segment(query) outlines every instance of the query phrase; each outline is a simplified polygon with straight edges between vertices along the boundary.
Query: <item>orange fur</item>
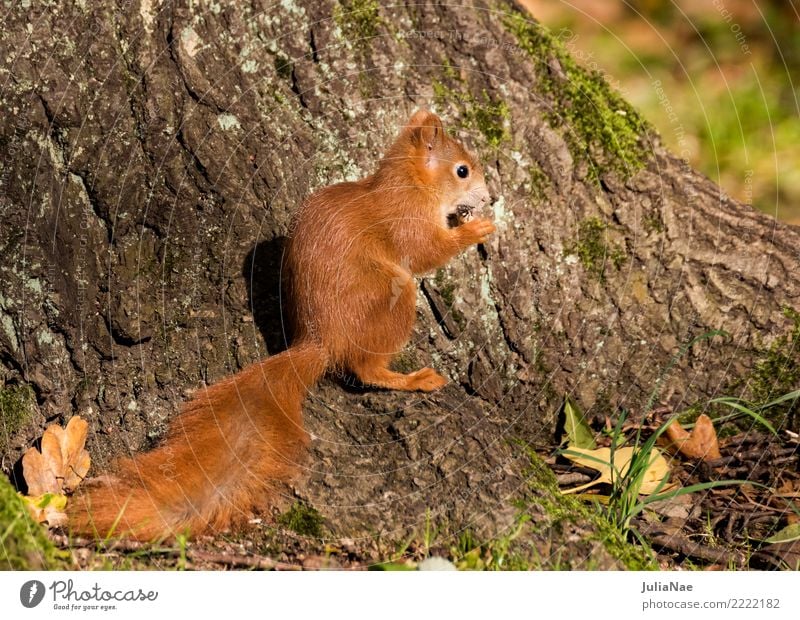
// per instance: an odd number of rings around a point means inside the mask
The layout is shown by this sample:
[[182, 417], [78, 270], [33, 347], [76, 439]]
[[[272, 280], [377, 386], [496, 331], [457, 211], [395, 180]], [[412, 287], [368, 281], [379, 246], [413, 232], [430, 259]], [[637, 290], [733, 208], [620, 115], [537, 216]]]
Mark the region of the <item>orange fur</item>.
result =
[[[432, 391], [447, 382], [430, 367], [406, 375], [391, 371], [388, 363], [408, 340], [414, 323], [416, 289], [412, 276], [439, 267], [464, 248], [480, 242], [495, 229], [489, 220], [479, 218], [449, 229], [445, 218], [461, 204], [476, 208], [489, 198], [478, 163], [461, 145], [447, 136], [438, 117], [423, 110], [416, 113], [380, 162], [374, 174], [360, 181], [333, 185], [317, 191], [306, 200], [295, 217], [284, 264], [294, 339], [291, 349], [255, 364], [201, 392], [173, 422], [162, 446], [117, 464], [116, 476], [91, 483], [69, 503], [72, 530], [106, 537], [109, 532], [141, 539], [220, 530], [242, 522], [252, 511], [263, 510], [274, 500], [274, 483], [288, 481], [295, 473], [307, 439], [302, 422], [301, 404], [307, 392], [328, 369], [349, 370], [365, 384], [392, 389]], [[469, 169], [466, 178], [459, 177], [459, 167]]]

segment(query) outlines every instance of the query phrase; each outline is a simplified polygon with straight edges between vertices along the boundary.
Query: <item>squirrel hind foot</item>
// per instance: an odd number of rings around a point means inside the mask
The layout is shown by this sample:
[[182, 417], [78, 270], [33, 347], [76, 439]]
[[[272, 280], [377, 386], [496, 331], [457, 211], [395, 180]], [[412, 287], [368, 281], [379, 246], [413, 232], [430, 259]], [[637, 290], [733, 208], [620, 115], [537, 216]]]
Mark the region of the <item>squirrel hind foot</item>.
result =
[[433, 369], [428, 367], [419, 370], [408, 374], [404, 374], [392, 371], [385, 367], [357, 368], [354, 373], [362, 383], [370, 386], [394, 390], [432, 392], [446, 385], [448, 381]]
[[426, 367], [408, 375], [410, 382], [410, 389], [418, 391], [431, 392], [440, 389], [448, 383], [448, 380], [431, 368]]

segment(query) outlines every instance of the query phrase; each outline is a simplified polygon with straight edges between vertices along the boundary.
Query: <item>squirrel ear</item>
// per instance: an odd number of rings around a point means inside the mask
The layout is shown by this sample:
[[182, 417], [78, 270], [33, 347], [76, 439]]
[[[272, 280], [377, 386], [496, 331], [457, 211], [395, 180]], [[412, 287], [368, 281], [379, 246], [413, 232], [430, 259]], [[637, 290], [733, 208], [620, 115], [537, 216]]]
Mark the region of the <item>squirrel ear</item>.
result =
[[406, 128], [410, 132], [412, 144], [416, 146], [425, 148], [429, 151], [433, 151], [442, 142], [444, 134], [444, 129], [441, 119], [436, 115], [422, 108], [412, 116]]
[[411, 117], [406, 125], [407, 128], [412, 128], [422, 126], [424, 122], [428, 117], [433, 115], [430, 111], [424, 108], [421, 108], [414, 113]]

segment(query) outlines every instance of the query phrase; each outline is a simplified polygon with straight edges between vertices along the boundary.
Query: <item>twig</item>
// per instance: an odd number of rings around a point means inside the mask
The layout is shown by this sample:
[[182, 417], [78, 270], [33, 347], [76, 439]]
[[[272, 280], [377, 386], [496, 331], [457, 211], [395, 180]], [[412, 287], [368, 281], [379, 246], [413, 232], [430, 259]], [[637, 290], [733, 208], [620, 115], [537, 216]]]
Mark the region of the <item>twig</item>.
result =
[[[114, 552], [142, 552], [154, 555], [180, 556], [181, 550], [175, 547], [164, 547], [132, 540], [122, 539], [117, 539], [106, 541], [81, 538], [72, 538], [59, 534], [52, 534], [51, 538], [56, 545], [63, 549], [92, 548], [105, 553]], [[302, 570], [302, 566], [277, 561], [264, 556], [246, 555], [222, 553], [212, 553], [190, 548], [186, 550], [186, 558], [191, 561], [221, 564], [231, 567], [242, 567], [265, 570]]]
[[734, 456], [727, 456], [722, 458], [714, 459], [704, 459], [700, 463], [713, 469], [723, 467], [727, 467], [740, 460]]
[[189, 550], [187, 553], [187, 558], [196, 562], [203, 562], [221, 564], [231, 567], [243, 567], [262, 570], [270, 570], [295, 571], [302, 570], [302, 566], [277, 561], [267, 557], [261, 556], [255, 556], [221, 553], [212, 553], [194, 550]]
[[569, 473], [561, 474], [556, 476], [557, 484], [561, 487], [569, 486], [574, 484], [583, 483], [588, 481], [592, 479], [591, 477], [586, 475], [582, 473], [574, 472], [576, 473]]
[[130, 552], [145, 551], [152, 554], [177, 554], [179, 550], [172, 547], [162, 547], [154, 544], [125, 539], [98, 540], [83, 538], [70, 538], [65, 535], [59, 534], [51, 534], [51, 538], [56, 545], [63, 549], [74, 548], [93, 548], [107, 552]]
[[646, 416], [659, 416], [667, 414], [671, 414], [673, 412], [673, 408], [668, 405], [662, 405], [651, 410]]
[[674, 535], [658, 534], [651, 537], [650, 541], [653, 546], [660, 547], [683, 555], [718, 564], [726, 564], [731, 561], [738, 567], [744, 566], [744, 553], [737, 551], [730, 551], [710, 547], [693, 542], [685, 538]]
[[[771, 512], [785, 512], [786, 508], [784, 507], [780, 507], [778, 508], [767, 505], [760, 503], [751, 497], [748, 492], [748, 491], [743, 484], [740, 489], [743, 496], [747, 499], [750, 504]], [[772, 495], [769, 499], [776, 496]]]

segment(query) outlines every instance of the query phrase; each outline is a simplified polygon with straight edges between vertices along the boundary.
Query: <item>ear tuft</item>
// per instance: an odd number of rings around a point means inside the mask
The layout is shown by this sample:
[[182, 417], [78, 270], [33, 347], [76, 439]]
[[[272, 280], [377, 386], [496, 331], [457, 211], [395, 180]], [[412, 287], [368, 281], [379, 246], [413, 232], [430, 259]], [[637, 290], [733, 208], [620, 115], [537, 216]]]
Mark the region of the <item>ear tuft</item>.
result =
[[412, 115], [407, 124], [407, 128], [410, 128], [422, 126], [427, 118], [433, 114], [426, 108], [421, 108]]
[[443, 125], [441, 119], [436, 115], [425, 109], [420, 109], [411, 117], [406, 127], [410, 132], [412, 143], [419, 147], [424, 147], [430, 152], [441, 143], [444, 133]]

